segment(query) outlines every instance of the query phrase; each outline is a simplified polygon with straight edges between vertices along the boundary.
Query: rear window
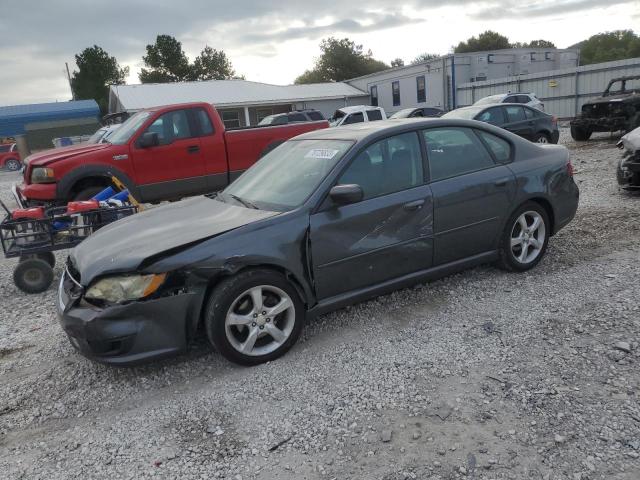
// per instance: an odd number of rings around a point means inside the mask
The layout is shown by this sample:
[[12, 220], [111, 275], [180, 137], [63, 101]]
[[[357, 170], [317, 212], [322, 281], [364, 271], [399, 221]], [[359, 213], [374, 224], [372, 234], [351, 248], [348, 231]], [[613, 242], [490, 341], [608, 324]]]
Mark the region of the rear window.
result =
[[531, 100], [529, 96], [527, 95], [518, 95], [517, 97], [518, 103], [526, 104], [530, 102]]
[[304, 122], [306, 121], [306, 117], [301, 113], [292, 113], [288, 115], [290, 123], [291, 122]]
[[382, 114], [380, 110], [371, 110], [367, 111], [367, 116], [369, 121], [373, 121], [382, 120]]
[[324, 119], [323, 115], [319, 112], [313, 111], [309, 112], [307, 112], [308, 117], [312, 120], [315, 121], [319, 121], [324, 120]]

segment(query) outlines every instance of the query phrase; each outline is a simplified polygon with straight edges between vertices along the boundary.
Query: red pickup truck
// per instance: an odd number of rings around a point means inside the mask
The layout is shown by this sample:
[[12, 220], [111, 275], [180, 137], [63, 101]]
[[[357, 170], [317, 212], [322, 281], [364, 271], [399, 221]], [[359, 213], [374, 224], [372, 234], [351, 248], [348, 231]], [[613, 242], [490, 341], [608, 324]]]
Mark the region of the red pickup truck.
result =
[[160, 107], [141, 111], [131, 117], [102, 144], [84, 144], [52, 150], [31, 155], [25, 162], [23, 183], [13, 187], [14, 197], [21, 206], [30, 206], [88, 199], [110, 184], [111, 175], [117, 177], [137, 199], [143, 202], [155, 202], [212, 192], [222, 189], [265, 154], [287, 139], [309, 131], [329, 127], [326, 120], [285, 125], [235, 129], [226, 131], [223, 122], [214, 107], [206, 103], [190, 103]]

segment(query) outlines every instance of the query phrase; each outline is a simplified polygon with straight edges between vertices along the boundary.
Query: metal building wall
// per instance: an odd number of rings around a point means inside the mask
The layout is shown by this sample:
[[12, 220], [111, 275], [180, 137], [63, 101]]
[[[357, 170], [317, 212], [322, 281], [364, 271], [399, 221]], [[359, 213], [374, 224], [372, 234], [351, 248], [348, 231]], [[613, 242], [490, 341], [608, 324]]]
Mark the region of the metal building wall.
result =
[[545, 105], [545, 110], [561, 118], [572, 118], [580, 111], [583, 104], [589, 100], [601, 95], [610, 80], [618, 77], [630, 75], [640, 75], [640, 58], [630, 59], [550, 71], [533, 74], [523, 75], [472, 83], [458, 84], [457, 89], [457, 102], [458, 106], [470, 105], [481, 98], [495, 94], [518, 92], [535, 93]]

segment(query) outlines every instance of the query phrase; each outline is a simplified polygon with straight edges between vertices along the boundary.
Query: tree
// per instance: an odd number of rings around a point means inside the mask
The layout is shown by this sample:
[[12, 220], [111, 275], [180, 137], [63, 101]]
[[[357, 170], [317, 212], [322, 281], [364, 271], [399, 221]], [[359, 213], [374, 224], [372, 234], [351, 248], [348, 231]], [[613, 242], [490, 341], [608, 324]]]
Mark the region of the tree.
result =
[[401, 58], [397, 58], [391, 61], [391, 67], [393, 68], [398, 67], [402, 67], [405, 65], [404, 60], [401, 59]]
[[411, 64], [415, 64], [424, 63], [430, 60], [436, 59], [441, 57], [441, 55], [430, 53], [422, 53], [416, 57], [412, 60]]
[[585, 65], [602, 62], [632, 58], [640, 56], [640, 37], [631, 30], [619, 30], [615, 31], [597, 34], [571, 47], [581, 49], [580, 57], [581, 65]]
[[144, 63], [147, 68], [142, 68], [140, 73], [139, 78], [142, 83], [163, 83], [183, 81], [191, 79], [192, 72], [188, 59], [182, 48], [182, 44], [173, 37], [168, 35], [158, 35], [155, 44], [145, 46], [147, 53], [143, 58]]
[[296, 84], [341, 81], [387, 69], [390, 67], [383, 62], [373, 59], [371, 51], [364, 53], [362, 45], [357, 45], [347, 38], [341, 39], [330, 37], [321, 41], [320, 48], [322, 53], [316, 61], [313, 69], [306, 71], [295, 80]]
[[230, 61], [223, 50], [219, 51], [208, 46], [205, 46], [200, 55], [195, 60], [191, 70], [190, 80], [221, 80], [233, 78], [235, 76], [235, 72]]
[[557, 48], [553, 42], [546, 40], [540, 39], [538, 40], [534, 40], [530, 42], [516, 42], [511, 44], [511, 48], [531, 48], [535, 49], [542, 48], [549, 48], [553, 49]]
[[86, 48], [80, 53], [75, 55], [76, 64], [79, 70], [73, 72], [71, 80], [71, 87], [74, 93], [75, 99], [94, 99], [98, 104], [103, 114], [108, 111], [108, 104], [109, 86], [116, 84], [123, 84], [129, 73], [129, 67], [121, 68], [118, 63], [115, 57], [110, 56], [107, 52], [95, 44], [93, 47]]
[[475, 36], [470, 37], [467, 41], [460, 42], [454, 49], [454, 53], [461, 53], [492, 50], [507, 49], [512, 48], [508, 38], [496, 32], [488, 30], [475, 37]]

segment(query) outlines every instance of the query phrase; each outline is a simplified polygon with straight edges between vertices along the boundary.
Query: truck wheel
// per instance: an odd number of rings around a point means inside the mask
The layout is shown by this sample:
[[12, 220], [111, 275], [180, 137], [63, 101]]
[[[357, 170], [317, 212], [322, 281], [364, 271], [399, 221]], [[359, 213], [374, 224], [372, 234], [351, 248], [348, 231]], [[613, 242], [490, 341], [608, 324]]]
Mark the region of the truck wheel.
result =
[[37, 258], [30, 258], [20, 262], [14, 270], [13, 276], [16, 286], [25, 293], [40, 293], [46, 291], [53, 281], [53, 271], [50, 265], [44, 260]]
[[585, 128], [576, 126], [571, 126], [571, 135], [574, 140], [579, 141], [586, 141], [591, 137], [592, 133], [591, 131]]
[[9, 159], [5, 161], [5, 168], [10, 171], [16, 171], [20, 169], [21, 168], [21, 164], [19, 160], [12, 158]]
[[106, 188], [106, 186], [96, 186], [92, 187], [88, 187], [79, 191], [78, 193], [74, 195], [73, 200], [78, 201], [88, 200]]
[[40, 252], [42, 253], [31, 254], [19, 257], [21, 263], [29, 259], [39, 259], [44, 261], [49, 264], [51, 268], [54, 268], [56, 261], [55, 255], [51, 252]]

